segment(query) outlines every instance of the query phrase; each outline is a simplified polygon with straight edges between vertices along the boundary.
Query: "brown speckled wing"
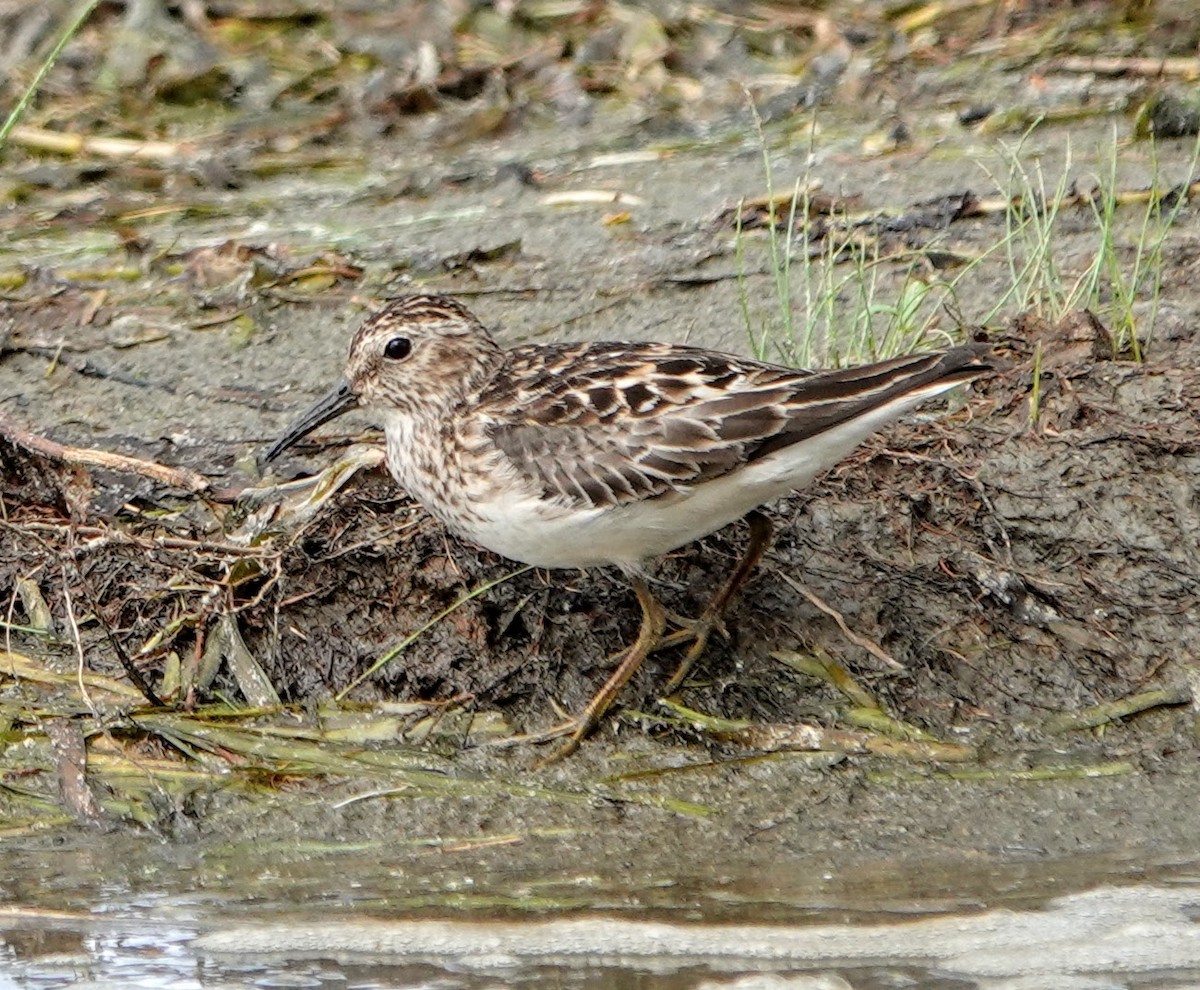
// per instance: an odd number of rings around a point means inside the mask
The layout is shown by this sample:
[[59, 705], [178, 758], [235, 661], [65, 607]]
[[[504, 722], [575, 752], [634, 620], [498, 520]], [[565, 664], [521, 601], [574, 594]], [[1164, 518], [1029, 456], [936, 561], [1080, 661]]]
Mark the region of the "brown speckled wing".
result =
[[648, 498], [715, 479], [757, 458], [817, 434], [939, 379], [965, 380], [986, 370], [970, 346], [936, 354], [917, 355], [843, 371], [813, 373], [788, 369], [698, 349], [671, 345], [593, 343], [552, 347], [519, 347], [508, 352], [508, 367], [481, 397], [479, 412], [493, 441], [521, 475], [548, 495], [577, 506], [610, 506]]

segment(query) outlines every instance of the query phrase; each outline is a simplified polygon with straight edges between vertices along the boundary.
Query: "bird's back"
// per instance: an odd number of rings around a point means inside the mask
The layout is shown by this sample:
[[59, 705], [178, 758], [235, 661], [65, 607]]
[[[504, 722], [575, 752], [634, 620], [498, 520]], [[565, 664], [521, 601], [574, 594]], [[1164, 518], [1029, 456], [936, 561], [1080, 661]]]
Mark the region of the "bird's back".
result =
[[[812, 373], [691, 347], [655, 343], [633, 344], [599, 342], [573, 345], [517, 347], [507, 352], [505, 364], [480, 396], [476, 412], [489, 440], [510, 461], [516, 473], [560, 504], [584, 507], [613, 507], [698, 487], [863, 417], [884, 422], [930, 396], [987, 371], [982, 345], [970, 345], [845, 369]], [[812, 443], [833, 453], [840, 444]]]

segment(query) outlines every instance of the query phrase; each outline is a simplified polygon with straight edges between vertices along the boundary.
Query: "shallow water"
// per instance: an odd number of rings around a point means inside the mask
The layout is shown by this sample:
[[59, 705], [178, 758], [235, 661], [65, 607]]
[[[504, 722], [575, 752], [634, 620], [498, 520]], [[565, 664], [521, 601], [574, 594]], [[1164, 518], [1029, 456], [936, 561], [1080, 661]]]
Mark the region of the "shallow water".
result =
[[[0, 989], [80, 987], [734, 987], [840, 990], [1200, 987], [1200, 854], [1195, 843], [1194, 716], [1157, 714], [1108, 732], [1106, 745], [1146, 771], [1093, 779], [1080, 772], [1036, 783], [1003, 773], [971, 780], [870, 768], [823, 777], [784, 760], [658, 774], [585, 806], [479, 791], [313, 812], [311, 790], [265, 809], [239, 807], [197, 827], [239, 835], [238, 842], [162, 842], [116, 834], [0, 842]], [[1119, 115], [1010, 132], [1001, 143], [957, 124], [951, 107], [1080, 90], [1093, 105], [1112, 87], [1133, 91], [1137, 80], [1031, 74], [1024, 58], [962, 78], [902, 85], [904, 115], [918, 127], [917, 143], [891, 156], [868, 153], [863, 141], [890, 113], [876, 105], [823, 110], [815, 149], [804, 125], [759, 137], [743, 109], [731, 133], [665, 147], [656, 130], [601, 117], [590, 129], [544, 128], [447, 148], [409, 131], [368, 140], [344, 170], [296, 170], [195, 196], [197, 211], [161, 210], [165, 196], [136, 169], [116, 169], [81, 192], [102, 189], [153, 252], [175, 252], [200, 268], [191, 282], [150, 266], [127, 285], [128, 238], [79, 205], [79, 190], [34, 182], [13, 199], [4, 266], [54, 277], [30, 299], [93, 300], [75, 309], [20, 304], [19, 346], [0, 363], [3, 408], [37, 433], [238, 476], [234, 460], [267, 440], [338, 372], [359, 300], [413, 283], [466, 296], [505, 340], [672, 338], [741, 352], [778, 309], [765, 234], [742, 237], [717, 220], [728, 207], [763, 191], [765, 150], [779, 190], [810, 174], [833, 193], [863, 194], [866, 209], [901, 211], [935, 193], [1007, 185], [1017, 144], [1050, 179], [1101, 174]], [[1057, 482], [1067, 462], [1075, 484], [1128, 464], [1127, 486], [1181, 452], [1139, 520], [1131, 489], [1094, 488], [1144, 529], [1125, 546], [1132, 569], [1062, 596], [1084, 617], [1110, 614], [1093, 587], [1116, 587], [1116, 611], [1142, 619], [1124, 638], [1153, 672], [1184, 665], [1193, 597], [1148, 573], [1191, 570], [1151, 554], [1180, 543], [1189, 446], [1181, 433], [1144, 448], [1157, 434], [1143, 423], [1184, 401], [1191, 378], [1147, 376], [1144, 394], [1103, 386], [1103, 433], [1130, 433], [1124, 462], [1066, 417], [1047, 439], [1051, 454], [984, 477], [1006, 545], [1011, 533], [1037, 588], [1062, 588], [1077, 560], [1119, 559], [1120, 548], [1087, 533], [1059, 506], [1060, 524], [1006, 506], [1005, 480], [1026, 471], [1020, 490]], [[1008, 637], [1027, 646], [1016, 671], [1000, 649], [960, 683], [926, 684], [928, 709], [970, 698], [981, 717], [1005, 727], [1025, 684], [1039, 714], [1088, 703], [1070, 687], [1093, 667], [1034, 628]], [[222, 244], [278, 248], [281, 272], [330, 251], [363, 263], [367, 277], [298, 299], [231, 292], [249, 270], [234, 269], [224, 295], [207, 282], [204, 260]], [[1167, 253], [1162, 299], [1184, 341], [1195, 323], [1192, 222]], [[1191, 142], [1160, 148], [1123, 143], [1118, 171], [1122, 188], [1184, 179]], [[955, 289], [956, 309], [977, 322], [1011, 286], [1012, 270], [999, 253]], [[983, 256], [1001, 237], [1004, 219], [957, 224], [930, 242]], [[1077, 273], [1091, 262], [1090, 208], [1083, 207], [1058, 241], [1058, 266]], [[855, 573], [804, 553], [785, 559], [854, 603]], [[552, 206], [545, 194], [592, 189], [638, 197], [625, 219], [600, 203]], [[714, 809], [691, 819], [627, 803], [636, 789]], [[561, 779], [578, 792], [614, 769], [581, 752]], [[1143, 687], [1143, 668], [1135, 663], [1122, 680], [1088, 685], [1100, 701]], [[870, 546], [891, 524], [824, 524]], [[502, 178], [488, 165], [528, 162], [541, 188]], [[214, 308], [252, 317], [249, 332], [211, 318]], [[505, 243], [518, 246], [500, 262], [461, 262]], [[1124, 844], [1129, 854], [1064, 858], [1063, 853]], [[1123, 251], [1137, 238], [1138, 212], [1124, 211]], [[1197, 363], [1175, 345], [1158, 352], [1185, 371]], [[862, 614], [912, 607], [890, 592]], [[891, 292], [907, 285], [906, 265], [882, 272]], [[794, 281], [793, 304], [800, 310], [810, 286]], [[1187, 842], [1183, 856], [1147, 852]], [[985, 606], [1004, 630], [1004, 603]], [[1056, 558], [1047, 537], [1071, 547]], [[182, 186], [165, 198], [192, 200]]]
[[[1200, 862], [1162, 862], [1151, 870], [1101, 857], [1038, 863], [929, 863], [917, 885], [892, 864], [840, 877], [775, 876], [766, 863], [760, 875], [703, 877], [703, 869], [675, 885], [648, 878], [644, 889], [627, 879], [482, 873], [473, 878], [430, 858], [424, 878], [415, 874], [412, 862], [386, 862], [374, 853], [342, 855], [334, 871], [323, 856], [273, 872], [253, 856], [240, 868], [226, 850], [170, 846], [99, 836], [75, 846], [10, 848], [0, 855], [0, 988], [371, 987], [375, 988], [596, 987], [681, 988], [708, 987], [886, 990], [893, 988], [1116, 988], [1200, 986]], [[572, 908], [549, 908], [569, 890], [576, 893]]]

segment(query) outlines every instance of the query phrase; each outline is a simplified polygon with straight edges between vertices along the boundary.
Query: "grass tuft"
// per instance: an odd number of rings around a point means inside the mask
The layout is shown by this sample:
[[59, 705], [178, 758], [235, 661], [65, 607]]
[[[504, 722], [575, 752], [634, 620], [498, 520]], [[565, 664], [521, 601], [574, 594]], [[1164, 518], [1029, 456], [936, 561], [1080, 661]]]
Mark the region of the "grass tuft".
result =
[[[988, 326], [1029, 312], [1055, 324], [1074, 311], [1089, 310], [1110, 330], [1114, 357], [1126, 355], [1139, 362], [1154, 334], [1162, 287], [1163, 257], [1167, 238], [1197, 184], [1191, 178], [1180, 187], [1164, 183], [1158, 147], [1151, 141], [1152, 177], [1149, 188], [1127, 191], [1118, 186], [1119, 143], [1115, 130], [1091, 187], [1081, 189], [1072, 178], [1074, 160], [1069, 142], [1058, 178], [1052, 180], [1025, 145], [1036, 124], [1013, 146], [1000, 145], [1005, 174], [988, 174], [1002, 194], [977, 215], [1003, 213], [1003, 228], [985, 249], [967, 260], [938, 249], [936, 234], [922, 247], [888, 247], [887, 228], [878, 214], [851, 214], [844, 206], [817, 217], [813, 199], [819, 184], [810, 169], [815, 157], [816, 123], [810, 126], [806, 170], [794, 181], [791, 199], [777, 195], [768, 139], [761, 118], [750, 103], [766, 181], [767, 270], [775, 302], [773, 314], [756, 325], [749, 277], [744, 204], [739, 207], [735, 238], [740, 307], [752, 351], [758, 357], [804, 367], [834, 367], [878, 360], [955, 341], [964, 323]], [[1007, 268], [1006, 288], [984, 312], [961, 316], [960, 289], [998, 257]], [[1092, 240], [1081, 265], [1069, 254], [1069, 244], [1077, 241], [1081, 225], [1090, 226]], [[1187, 176], [1195, 176], [1200, 157], [1199, 138], [1187, 162]], [[938, 253], [953, 260], [954, 266], [932, 263]], [[793, 313], [793, 293], [800, 303]], [[941, 326], [947, 314], [953, 325]]]

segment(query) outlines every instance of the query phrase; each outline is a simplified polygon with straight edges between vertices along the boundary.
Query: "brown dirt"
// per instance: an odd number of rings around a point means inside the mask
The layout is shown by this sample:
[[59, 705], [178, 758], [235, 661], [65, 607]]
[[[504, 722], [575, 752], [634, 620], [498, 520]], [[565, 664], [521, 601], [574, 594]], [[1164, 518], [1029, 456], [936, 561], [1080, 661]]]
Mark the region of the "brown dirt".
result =
[[[770, 658], [771, 651], [821, 649], [871, 684], [893, 714], [938, 733], [989, 726], [1011, 741], [1048, 716], [1124, 697], [1152, 684], [1183, 683], [1191, 671], [1177, 648], [1200, 616], [1200, 578], [1195, 569], [1200, 521], [1195, 482], [1200, 445], [1200, 382], [1191, 339], [1164, 343], [1146, 366], [1095, 358], [1085, 318], [1054, 326], [1030, 319], [997, 346], [1002, 369], [951, 416], [896, 428], [873, 441], [814, 488], [776, 507], [781, 529], [770, 556], [729, 617], [734, 640], [711, 650], [686, 702], [721, 716], [785, 723], [835, 700]], [[447, 536], [376, 471], [357, 480], [305, 529], [268, 545], [262, 576], [228, 587], [240, 557], [222, 555], [219, 532], [196, 525], [221, 505], [190, 505], [145, 483], [116, 486], [57, 468], [9, 444], [5, 459], [5, 576], [37, 575], [53, 608], [63, 620], [62, 580], [133, 648], [185, 611], [197, 616], [141, 664], [153, 681], [156, 663], [170, 649], [186, 656], [201, 649], [213, 614], [233, 609], [251, 649], [286, 702], [325, 696], [344, 687], [397, 640], [475, 586], [504, 572], [507, 563]], [[582, 706], [636, 626], [637, 604], [615, 575], [531, 572], [461, 606], [370, 682], [360, 695], [438, 700], [467, 693], [529, 728], [544, 724], [554, 702], [569, 710]], [[696, 613], [739, 551], [743, 533], [736, 527], [674, 555], [661, 569], [662, 596], [679, 613]], [[843, 615], [851, 628], [889, 651], [906, 669], [897, 676], [843, 636], [833, 621], [799, 596], [784, 576], [803, 581]], [[179, 518], [164, 527], [103, 517], [118, 496], [127, 505], [172, 505]], [[652, 659], [621, 700], [645, 710], [676, 658]], [[1037, 430], [1029, 428], [1028, 394], [1034, 344], [1041, 344], [1042, 403]], [[1159, 722], [1154, 747], [1194, 749], [1190, 719], [1183, 711], [1166, 737]], [[119, 673], [103, 636], [90, 642], [90, 665]], [[113, 535], [89, 544], [68, 525], [70, 517]], [[161, 594], [183, 573], [192, 578], [192, 594]], [[1138, 732], [1130, 726], [1107, 739], [1120, 752]], [[175, 547], [154, 544], [163, 532], [182, 539]], [[64, 565], [72, 545], [77, 569]]]

